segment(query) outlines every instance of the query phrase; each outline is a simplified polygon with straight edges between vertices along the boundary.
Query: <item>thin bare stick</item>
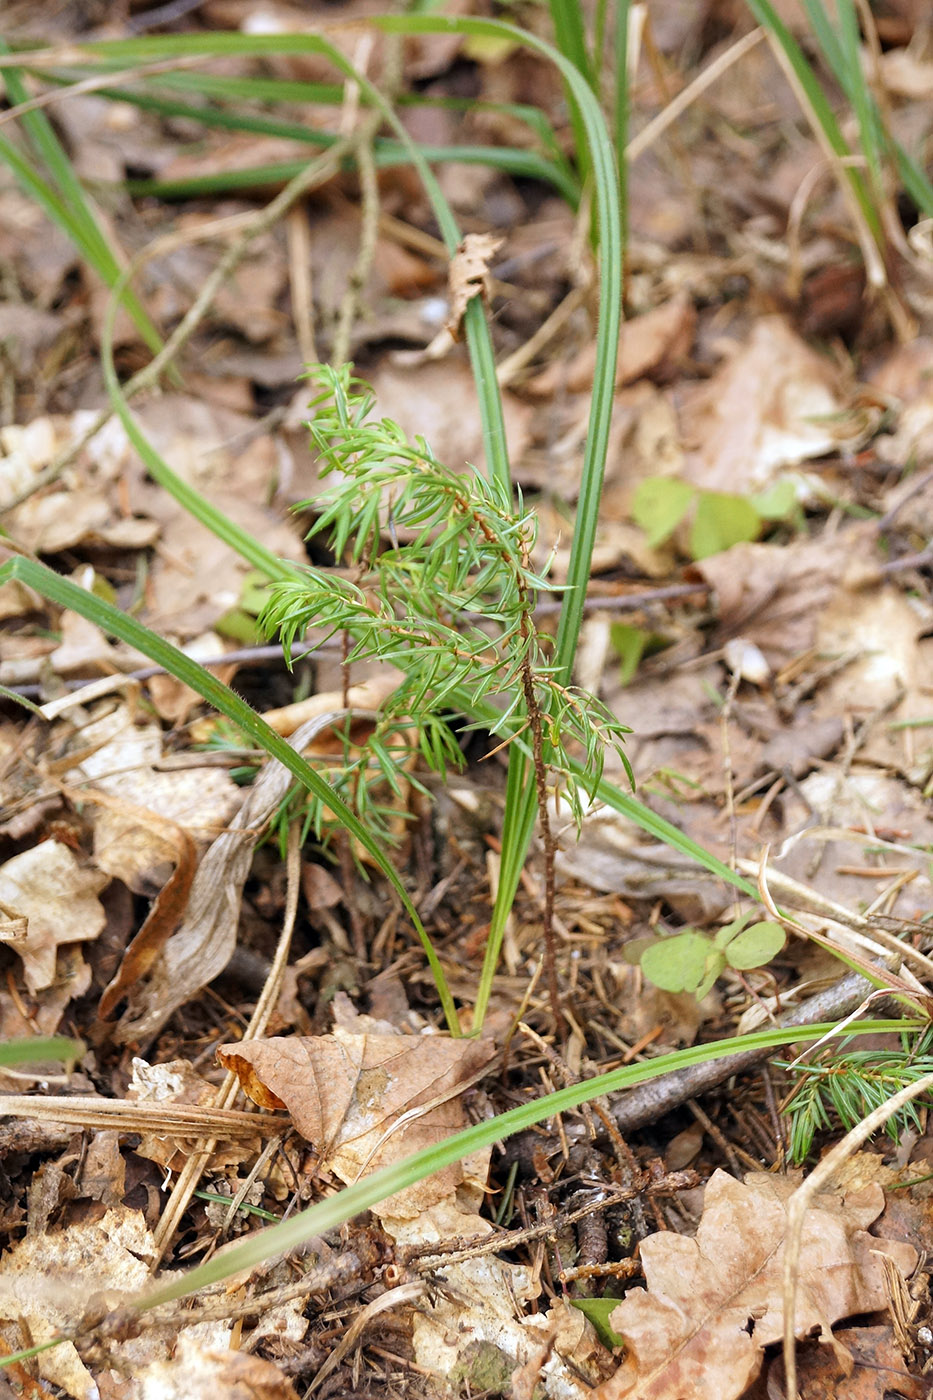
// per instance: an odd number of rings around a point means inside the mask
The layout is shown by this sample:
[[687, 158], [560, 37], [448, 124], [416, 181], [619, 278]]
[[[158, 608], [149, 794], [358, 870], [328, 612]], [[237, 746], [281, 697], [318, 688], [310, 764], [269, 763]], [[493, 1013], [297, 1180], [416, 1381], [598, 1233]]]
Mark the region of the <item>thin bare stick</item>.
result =
[[[293, 821], [288, 836], [286, 905], [281, 932], [276, 951], [265, 985], [243, 1037], [245, 1042], [263, 1036], [280, 993], [288, 958], [297, 911], [300, 885], [300, 824]], [[189, 1158], [174, 1184], [170, 1198], [154, 1232], [155, 1257], [152, 1264], [153, 1270], [160, 1263], [204, 1170], [217, 1146], [217, 1138], [211, 1138], [199, 1145]], [[229, 1071], [216, 1095], [215, 1103], [218, 1108], [229, 1109], [239, 1093], [239, 1082], [235, 1073]]]
[[[378, 238], [380, 207], [378, 181], [372, 144], [384, 119], [380, 111], [369, 114], [354, 137], [354, 149], [360, 186], [361, 206], [360, 237], [356, 260], [340, 305], [331, 358], [333, 365], [343, 365], [349, 359], [352, 328], [359, 308], [361, 295], [370, 274]], [[361, 45], [353, 64], [358, 71], [364, 72], [370, 56], [372, 35], [365, 51]], [[389, 68], [396, 71], [398, 49], [396, 43], [386, 55]], [[348, 93], [358, 93], [357, 85], [351, 82], [347, 87]], [[394, 84], [394, 74], [388, 74], [390, 89]]]
[[307, 365], [318, 363], [314, 326], [312, 281], [311, 241], [307, 213], [303, 204], [297, 204], [289, 211], [286, 221], [286, 227], [293, 322], [303, 362]]
[[739, 40], [690, 83], [654, 118], [629, 142], [624, 151], [630, 163], [637, 159], [715, 82], [732, 66], [760, 43], [765, 36], [764, 29], [758, 28]]

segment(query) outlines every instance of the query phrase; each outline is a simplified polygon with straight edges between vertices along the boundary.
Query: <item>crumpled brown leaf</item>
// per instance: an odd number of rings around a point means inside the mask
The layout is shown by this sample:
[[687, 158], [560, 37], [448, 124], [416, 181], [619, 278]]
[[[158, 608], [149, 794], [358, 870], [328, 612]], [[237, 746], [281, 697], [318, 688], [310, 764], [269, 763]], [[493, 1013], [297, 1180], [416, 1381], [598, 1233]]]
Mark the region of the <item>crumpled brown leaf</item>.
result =
[[[623, 322], [620, 333], [615, 382], [618, 388], [648, 376], [666, 379], [672, 370], [689, 352], [696, 331], [697, 314], [692, 300], [684, 292], [640, 315]], [[591, 341], [577, 354], [568, 366], [556, 360], [524, 385], [526, 391], [546, 397], [562, 391], [572, 393], [582, 392], [592, 387], [597, 355], [596, 341]]]
[[694, 448], [685, 462], [684, 477], [703, 489], [743, 494], [763, 490], [781, 470], [837, 449], [843, 441], [850, 446], [867, 427], [862, 415], [841, 418], [847, 403], [842, 377], [833, 362], [809, 348], [781, 316], [771, 315], [756, 322], [746, 341], [737, 348], [707, 383], [696, 389], [680, 412], [682, 439]]
[[[339, 1028], [324, 1037], [279, 1037], [221, 1046], [217, 1054], [222, 1065], [237, 1074], [244, 1092], [260, 1106], [288, 1109], [299, 1132], [315, 1146], [324, 1166], [348, 1183], [439, 1141], [467, 1125], [459, 1093], [489, 1062], [495, 1051], [490, 1041], [355, 1033]], [[454, 1191], [464, 1175], [459, 1162], [381, 1203], [380, 1215], [414, 1216]]]
[[[782, 1274], [787, 1202], [795, 1188], [795, 1181], [754, 1172], [742, 1183], [718, 1170], [706, 1187], [703, 1214], [695, 1240], [666, 1231], [643, 1241], [640, 1251], [648, 1289], [630, 1292], [610, 1316], [611, 1326], [625, 1339], [626, 1355], [616, 1374], [593, 1392], [593, 1400], [665, 1400], [686, 1395], [692, 1400], [735, 1400], [757, 1376], [764, 1348], [782, 1337]], [[831, 1324], [839, 1319], [885, 1307], [887, 1296], [878, 1252], [887, 1253], [906, 1275], [914, 1268], [917, 1255], [912, 1246], [872, 1237], [866, 1231], [884, 1207], [881, 1186], [873, 1185], [845, 1197], [823, 1196], [805, 1220], [801, 1253], [795, 1334], [802, 1339], [818, 1329], [822, 1340], [832, 1340]]]
[[[294, 781], [284, 766], [272, 759], [248, 791], [243, 804], [205, 854], [195, 874], [182, 923], [162, 947], [147, 980], [129, 987], [129, 1006], [113, 1030], [120, 1043], [135, 1041], [142, 1043], [155, 1034], [177, 1007], [221, 973], [235, 949], [242, 890], [251, 865], [254, 848], [268, 821]], [[317, 743], [327, 746], [329, 730], [346, 714], [341, 697], [323, 694], [314, 697], [319, 713], [296, 730], [289, 741], [299, 752], [318, 752]], [[378, 686], [364, 684], [349, 688], [350, 709], [377, 699]]]
[[449, 267], [450, 309], [447, 322], [447, 330], [456, 338], [468, 304], [475, 296], [488, 296], [489, 266], [495, 254], [505, 241], [502, 237], [490, 234], [471, 233], [466, 235], [459, 245]]
[[688, 572], [701, 576], [714, 591], [719, 615], [718, 643], [737, 635], [757, 644], [774, 670], [815, 645], [821, 614], [844, 587], [846, 569], [864, 559], [870, 545], [864, 527], [854, 526], [833, 536], [812, 540], [802, 538], [785, 545], [743, 543], [697, 563]]

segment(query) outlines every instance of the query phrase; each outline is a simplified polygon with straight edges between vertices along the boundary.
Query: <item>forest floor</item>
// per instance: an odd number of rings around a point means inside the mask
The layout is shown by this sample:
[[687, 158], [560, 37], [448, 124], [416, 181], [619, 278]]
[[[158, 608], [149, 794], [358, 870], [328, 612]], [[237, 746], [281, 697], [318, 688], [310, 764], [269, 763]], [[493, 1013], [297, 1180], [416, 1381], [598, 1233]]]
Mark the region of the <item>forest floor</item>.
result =
[[[389, 884], [347, 841], [259, 840], [286, 794], [253, 783], [261, 759], [186, 686], [81, 616], [12, 581], [0, 587], [0, 1040], [69, 1034], [87, 1047], [76, 1069], [27, 1064], [0, 1070], [0, 1345], [10, 1354], [66, 1332], [74, 1339], [0, 1374], [0, 1393], [86, 1397], [486, 1396], [722, 1400], [782, 1395], [782, 1253], [789, 1195], [851, 1123], [933, 1061], [926, 1037], [914, 1034], [899, 1080], [876, 1070], [901, 1036], [852, 1042], [876, 1057], [860, 1067], [792, 1046], [730, 1078], [688, 1081], [630, 1113], [624, 1094], [550, 1120], [461, 1168], [227, 1282], [224, 1290], [122, 1327], [111, 1322], [120, 1300], [168, 1278], [426, 1142], [598, 1073], [764, 1027], [803, 1006], [825, 1021], [865, 1005], [836, 995], [842, 978], [896, 952], [889, 985], [928, 1009], [933, 864], [933, 264], [928, 225], [893, 180], [885, 195], [885, 259], [868, 273], [850, 205], [770, 44], [740, 0], [649, 1], [632, 30], [625, 311], [599, 528], [574, 679], [632, 729], [625, 746], [640, 800], [759, 889], [759, 905], [607, 806], [559, 833], [554, 928], [563, 1022], [557, 1027], [541, 968], [545, 859], [534, 843], [510, 917], [481, 1040], [448, 1041], [424, 951]], [[482, 426], [466, 346], [442, 332], [449, 313], [449, 260], [426, 196], [409, 165], [380, 165], [374, 185], [339, 165], [254, 237], [201, 315], [170, 376], [132, 400], [141, 428], [175, 472], [281, 558], [342, 569], [322, 544], [304, 541], [323, 487], [309, 443], [306, 364], [351, 360], [386, 416], [455, 470], [484, 465]], [[109, 400], [101, 361], [109, 296], [63, 228], [0, 161], [0, 554], [39, 558], [206, 663], [286, 737], [350, 704], [364, 729], [398, 679], [385, 665], [346, 665], [339, 638], [318, 640], [291, 671], [256, 628], [257, 573], [151, 478], [117, 416], [71, 452]], [[464, 233], [496, 235], [484, 292], [500, 374], [513, 479], [538, 519], [535, 563], [564, 581], [590, 414], [599, 277], [589, 249], [590, 210], [531, 173], [463, 160], [434, 167]], [[310, 156], [297, 138], [222, 128], [92, 91], [63, 90], [44, 109], [113, 244], [156, 328], [170, 335], [230, 248]], [[933, 1250], [933, 1133], [922, 1098], [903, 1130], [854, 1147], [809, 1216], [799, 1265], [798, 1386], [805, 1399], [928, 1395], [933, 1343], [923, 1258]], [[498, 877], [508, 754], [487, 731], [461, 730], [462, 769], [442, 779], [419, 767], [388, 802], [397, 860], [469, 1030]], [[405, 41], [394, 83], [407, 131], [426, 147], [539, 148], [517, 104], [544, 115], [565, 154], [573, 149], [565, 95], [555, 68], [519, 45], [449, 33]], [[324, 18], [337, 45], [379, 82], [392, 56], [366, 18], [389, 6], [216, 0], [172, 7], [7, 2], [4, 38], [62, 51], [93, 38], [302, 29]], [[878, 5], [874, 76], [894, 133], [921, 158], [929, 150], [933, 39], [921, 0]], [[649, 935], [695, 932], [704, 948], [729, 920], [778, 906], [787, 942], [765, 966], [727, 965], [708, 991], [688, 968], [649, 979], [628, 945]], [[357, 93], [314, 54], [214, 57], [180, 72], [342, 85], [330, 101], [285, 97], [239, 108], [352, 137], [366, 117]], [[151, 359], [136, 324], [121, 310], [112, 343], [124, 384]], [[196, 868], [212, 872], [199, 922], [184, 905]], [[531, 3], [504, 15], [547, 37], [548, 9]], [[162, 924], [163, 947], [125, 956], [146, 920]], [[342, 1130], [364, 1100], [379, 1096], [378, 1128]], [[777, 7], [812, 55], [805, 18], [788, 0]], [[843, 1120], [819, 1091], [813, 1065], [838, 1084]], [[250, 1107], [229, 1072], [275, 1118], [217, 1116]], [[542, 593], [537, 618], [549, 628], [560, 595]], [[333, 763], [327, 730], [310, 752]], [[686, 90], [681, 114], [653, 125]]]

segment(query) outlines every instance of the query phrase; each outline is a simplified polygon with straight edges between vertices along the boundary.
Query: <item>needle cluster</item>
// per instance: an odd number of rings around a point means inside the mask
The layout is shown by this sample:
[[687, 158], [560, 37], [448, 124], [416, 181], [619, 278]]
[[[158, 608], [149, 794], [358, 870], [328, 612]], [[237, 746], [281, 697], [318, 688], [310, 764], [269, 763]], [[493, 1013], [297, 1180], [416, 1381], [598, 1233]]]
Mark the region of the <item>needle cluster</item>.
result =
[[[897, 1092], [933, 1071], [933, 1032], [927, 1031], [911, 1045], [906, 1035], [901, 1049], [828, 1052], [814, 1063], [794, 1065], [794, 1072], [803, 1076], [786, 1104], [791, 1123], [789, 1153], [791, 1160], [798, 1164], [809, 1155], [816, 1133], [834, 1128], [836, 1120], [847, 1132]], [[887, 1134], [896, 1142], [907, 1127], [922, 1131], [921, 1110], [930, 1105], [916, 1099], [908, 1103], [886, 1125]]]
[[[458, 713], [483, 714], [482, 727], [505, 743], [519, 740], [558, 782], [578, 821], [601, 778], [606, 745], [620, 750], [626, 730], [598, 700], [558, 681], [550, 664], [551, 640], [536, 624], [535, 607], [539, 591], [553, 587], [535, 563], [536, 516], [498, 484], [471, 468], [458, 473], [439, 461], [423, 437], [410, 444], [396, 422], [375, 416], [373, 392], [346, 368], [316, 367], [310, 374], [316, 388], [309, 427], [327, 489], [309, 505], [317, 514], [310, 535], [325, 541], [337, 560], [336, 569], [310, 567], [272, 587], [259, 624], [280, 637], [287, 654], [313, 628], [316, 637], [344, 635], [346, 662], [377, 661], [395, 666], [402, 676], [355, 768], [374, 772], [396, 789], [399, 769], [414, 744], [431, 768], [443, 772], [461, 753], [447, 720]], [[584, 792], [569, 770], [570, 751], [586, 760], [587, 780]]]

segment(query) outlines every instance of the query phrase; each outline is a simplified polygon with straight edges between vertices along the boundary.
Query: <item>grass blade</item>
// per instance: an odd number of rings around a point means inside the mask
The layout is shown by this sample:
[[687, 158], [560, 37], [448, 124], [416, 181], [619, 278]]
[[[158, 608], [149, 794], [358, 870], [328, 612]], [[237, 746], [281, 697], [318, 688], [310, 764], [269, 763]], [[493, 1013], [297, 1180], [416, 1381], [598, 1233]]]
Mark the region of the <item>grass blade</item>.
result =
[[326, 804], [348, 832], [362, 845], [398, 894], [415, 927], [431, 967], [449, 1030], [454, 1035], [460, 1034], [457, 1013], [438, 957], [396, 870], [379, 843], [318, 772], [260, 717], [245, 701], [187, 655], [132, 618], [38, 562], [16, 556], [0, 566], [0, 585], [17, 579], [62, 608], [68, 608], [149, 657], [155, 663], [193, 689], [253, 739], [257, 745], [287, 768], [307, 790]]

